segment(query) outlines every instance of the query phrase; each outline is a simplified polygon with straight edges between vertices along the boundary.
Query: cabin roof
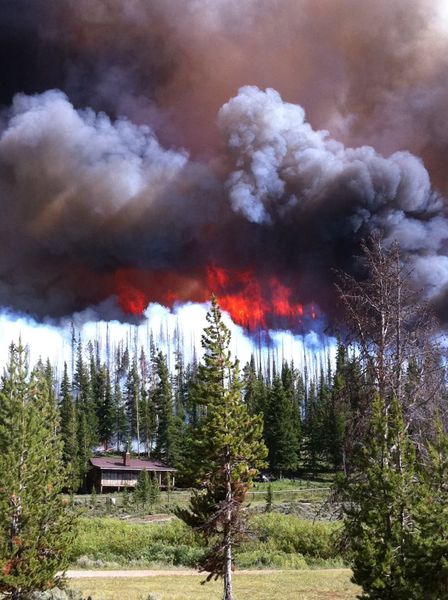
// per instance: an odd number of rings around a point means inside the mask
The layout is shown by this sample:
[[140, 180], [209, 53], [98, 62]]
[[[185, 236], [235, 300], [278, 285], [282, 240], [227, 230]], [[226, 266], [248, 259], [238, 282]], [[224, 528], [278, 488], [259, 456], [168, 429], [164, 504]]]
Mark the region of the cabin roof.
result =
[[92, 465], [102, 470], [115, 471], [141, 471], [145, 469], [148, 471], [171, 472], [175, 472], [176, 469], [169, 467], [161, 462], [145, 459], [140, 459], [132, 458], [128, 459], [128, 464], [124, 466], [123, 457], [121, 456], [109, 456], [105, 457], [94, 457], [89, 460]]

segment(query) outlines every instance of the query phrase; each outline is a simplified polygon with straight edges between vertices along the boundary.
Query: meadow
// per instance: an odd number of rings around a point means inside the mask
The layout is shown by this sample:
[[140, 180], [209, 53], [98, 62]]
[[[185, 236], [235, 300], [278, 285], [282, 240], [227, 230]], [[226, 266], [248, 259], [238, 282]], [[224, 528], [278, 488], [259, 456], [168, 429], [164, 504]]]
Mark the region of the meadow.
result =
[[[235, 573], [234, 586], [235, 595], [238, 600], [271, 600], [278, 598], [285, 600], [354, 600], [359, 592], [359, 588], [350, 582], [350, 571], [346, 569], [326, 570], [282, 571], [275, 573], [263, 571], [256, 573]], [[201, 585], [204, 575], [167, 575], [153, 577], [117, 579], [92, 579], [74, 580], [70, 582], [70, 587], [83, 592], [85, 596], [92, 594], [95, 600], [112, 600], [123, 595], [129, 600], [222, 600], [222, 581], [212, 582]]]
[[[81, 518], [77, 537], [73, 545], [71, 558], [73, 565], [81, 568], [158, 567], [193, 567], [205, 551], [200, 537], [176, 518], [162, 522], [144, 522], [132, 523], [113, 517]], [[303, 520], [292, 514], [272, 513], [250, 515], [247, 539], [235, 551], [235, 563], [238, 568], [260, 569], [267, 568], [290, 569], [306, 569], [310, 567], [340, 567], [344, 565], [337, 543], [340, 525], [336, 523]]]

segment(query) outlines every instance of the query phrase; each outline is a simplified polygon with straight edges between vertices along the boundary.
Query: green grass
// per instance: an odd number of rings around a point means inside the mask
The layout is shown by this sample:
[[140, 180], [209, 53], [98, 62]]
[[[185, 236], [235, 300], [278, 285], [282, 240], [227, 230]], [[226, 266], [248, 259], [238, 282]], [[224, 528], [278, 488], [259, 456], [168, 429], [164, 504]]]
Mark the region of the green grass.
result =
[[[283, 600], [354, 600], [360, 589], [350, 583], [350, 571], [345, 569], [338, 570], [284, 571], [272, 574], [261, 571], [255, 574], [236, 573], [234, 579], [235, 596], [237, 600], [273, 600], [279, 598]], [[80, 590], [86, 595], [91, 594], [95, 600], [114, 600], [123, 596], [128, 600], [146, 600], [150, 592], [156, 600], [222, 600], [222, 583], [218, 581], [200, 585], [205, 577], [188, 575], [176, 576], [171, 575], [162, 577], [118, 579], [95, 579], [77, 580], [70, 582], [70, 587]]]
[[[319, 478], [311, 479], [280, 479], [271, 482], [274, 506], [300, 502], [318, 504], [325, 502], [328, 498], [334, 475], [330, 474], [322, 474]], [[77, 506], [83, 511], [86, 516], [125, 515], [123, 514], [138, 515], [147, 514], [147, 509], [143, 510], [131, 501], [127, 507], [123, 507], [123, 492], [118, 493], [98, 494], [95, 500], [95, 506], [92, 506], [92, 499], [90, 495], [77, 495], [73, 498]], [[170, 512], [175, 506], [184, 507], [188, 505], [191, 495], [191, 489], [179, 490], [171, 492], [170, 497], [163, 490], [159, 504], [151, 508], [151, 512]], [[255, 482], [247, 497], [247, 503], [254, 507], [258, 507], [265, 504], [269, 483]], [[107, 506], [107, 498], [114, 498], [116, 503], [115, 507]]]
[[277, 504], [287, 502], [302, 502], [321, 503], [326, 501], [330, 493], [333, 480], [331, 475], [326, 475], [314, 480], [304, 479], [293, 479], [295, 480], [283, 479], [277, 480], [270, 483], [255, 482], [248, 496], [248, 502], [255, 504], [262, 502], [265, 503], [267, 490], [270, 484], [272, 490], [274, 506]]
[[[73, 546], [72, 555], [73, 562], [86, 567], [119, 566], [148, 566], [159, 565], [193, 567], [205, 551], [200, 538], [178, 519], [163, 523], [130, 523], [112, 518], [90, 518], [81, 520], [78, 536]], [[339, 528], [338, 524], [302, 520], [293, 515], [271, 514], [253, 515], [249, 520], [250, 537], [235, 551], [236, 566], [248, 568], [286, 568], [300, 569], [319, 566], [342, 566], [343, 562], [334, 542]]]
[[89, 562], [106, 563], [111, 563], [119, 565], [140, 564], [157, 564], [193, 566], [203, 551], [195, 534], [185, 525], [177, 519], [166, 523], [134, 524], [111, 518], [90, 518], [81, 520], [78, 535], [72, 550], [72, 560], [84, 557], [84, 562], [89, 566]]

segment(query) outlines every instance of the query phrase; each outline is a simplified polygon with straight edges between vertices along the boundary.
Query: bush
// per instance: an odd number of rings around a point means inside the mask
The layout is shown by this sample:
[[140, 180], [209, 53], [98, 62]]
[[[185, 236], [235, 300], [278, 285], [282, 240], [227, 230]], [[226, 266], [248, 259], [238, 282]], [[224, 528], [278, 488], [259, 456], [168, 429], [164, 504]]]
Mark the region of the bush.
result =
[[236, 558], [236, 563], [239, 568], [267, 568], [292, 569], [304, 569], [308, 568], [307, 562], [302, 555], [296, 554], [290, 554], [283, 552], [273, 550], [269, 548], [263, 548], [250, 551], [243, 550], [237, 553]]
[[[133, 524], [110, 518], [82, 519], [80, 524], [79, 535], [74, 545], [72, 558], [81, 567], [95, 567], [129, 564], [141, 566], [151, 564], [195, 567], [204, 555], [206, 549], [198, 536], [179, 520], [173, 520], [165, 523]], [[340, 525], [331, 523], [304, 521], [293, 515], [271, 513], [253, 516], [249, 519], [250, 538], [237, 548], [235, 557], [237, 566], [245, 568], [269, 567], [274, 568], [297, 569], [313, 566], [341, 566], [342, 561], [335, 542], [335, 538], [340, 529]]]
[[258, 541], [268, 543], [271, 548], [288, 554], [297, 553], [307, 558], [320, 559], [330, 559], [338, 557], [339, 553], [335, 541], [336, 533], [341, 528], [339, 524], [301, 520], [292, 515], [270, 513], [253, 517], [250, 521], [250, 528]]
[[82, 557], [94, 561], [123, 563], [132, 561], [161, 562], [172, 565], [194, 566], [203, 551], [194, 533], [180, 521], [174, 520], [167, 523], [153, 524], [132, 524], [108, 518], [83, 519], [80, 524], [79, 535], [73, 547], [72, 561]]

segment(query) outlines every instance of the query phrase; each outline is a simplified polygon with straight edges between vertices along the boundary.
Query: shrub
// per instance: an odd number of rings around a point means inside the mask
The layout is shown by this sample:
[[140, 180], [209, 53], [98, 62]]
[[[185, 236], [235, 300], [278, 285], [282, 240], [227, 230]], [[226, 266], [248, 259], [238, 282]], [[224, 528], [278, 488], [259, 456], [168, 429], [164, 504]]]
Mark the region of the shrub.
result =
[[328, 559], [338, 557], [338, 551], [334, 539], [336, 532], [341, 525], [330, 523], [305, 521], [291, 515], [286, 515], [271, 513], [252, 517], [250, 527], [258, 540], [262, 542], [269, 542], [271, 547], [286, 553], [296, 553], [311, 558]]

